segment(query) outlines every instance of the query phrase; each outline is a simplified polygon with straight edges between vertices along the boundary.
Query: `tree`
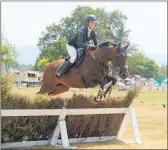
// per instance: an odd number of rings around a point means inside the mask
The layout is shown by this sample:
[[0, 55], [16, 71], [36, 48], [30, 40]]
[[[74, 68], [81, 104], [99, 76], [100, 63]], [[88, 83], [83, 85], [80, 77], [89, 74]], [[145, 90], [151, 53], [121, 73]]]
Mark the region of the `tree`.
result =
[[13, 61], [12, 54], [9, 47], [6, 45], [1, 45], [1, 58], [2, 66], [4, 63], [5, 66], [10, 67], [10, 65], [12, 62]]
[[62, 18], [60, 24], [56, 25], [54, 23], [46, 27], [46, 30], [42, 32], [42, 34], [37, 45], [39, 46], [41, 52], [39, 56], [36, 61], [35, 68], [33, 69], [37, 70], [39, 69], [37, 64], [39, 60], [43, 57], [48, 58], [49, 63], [50, 62], [56, 59], [63, 58], [67, 55], [66, 48], [66, 44], [69, 39], [79, 30], [79, 28], [86, 24], [85, 19], [88, 14], [95, 14], [99, 22], [96, 27], [95, 31], [97, 32], [97, 36], [98, 40], [99, 43], [106, 40], [112, 39], [116, 41], [117, 42], [121, 41], [124, 42], [128, 41], [128, 38], [129, 30], [125, 30], [125, 22], [128, 18], [120, 12], [121, 11], [116, 10], [112, 12], [105, 12], [105, 8], [100, 8], [94, 9], [90, 7], [84, 7], [78, 6], [72, 13], [70, 17], [68, 17]]
[[47, 47], [45, 47], [45, 48], [41, 50], [40, 58], [45, 57], [49, 60], [50, 63], [52, 60], [63, 58], [63, 56], [65, 56], [67, 54], [65, 44], [66, 46], [67, 40], [61, 37], [60, 38], [51, 44]]
[[42, 32], [41, 38], [40, 36], [37, 46], [38, 45], [39, 47], [41, 52], [39, 56], [36, 61], [36, 63], [34, 69], [36, 70], [40, 70], [44, 67], [39, 66], [38, 64], [39, 62], [43, 57], [48, 59], [47, 63], [57, 59], [63, 58], [67, 55], [66, 48], [65, 46], [67, 42], [79, 29], [81, 27], [86, 24], [85, 19], [88, 14], [92, 14], [96, 15], [98, 21], [99, 21], [95, 29], [97, 33], [98, 43], [99, 43], [106, 40], [113, 39], [116, 43], [123, 42], [127, 42], [131, 43], [128, 49], [128, 62], [129, 72], [132, 74], [139, 74], [143, 77], [148, 77], [146, 78], [154, 77], [156, 76], [158, 68], [157, 64], [152, 60], [148, 58], [145, 57], [139, 50], [137, 45], [133, 44], [128, 40], [128, 36], [130, 31], [125, 29], [125, 23], [127, 19], [127, 18], [123, 13], [118, 10], [114, 10], [113, 12], [106, 12], [104, 8], [98, 8], [94, 9], [90, 7], [86, 6], [85, 7], [79, 6], [72, 12], [72, 14], [68, 17], [66, 17], [62, 18], [60, 24], [54, 24], [54, 23], [46, 27], [46, 30]]
[[38, 65], [39, 71], [43, 71], [45, 66], [48, 64], [48, 59], [44, 57], [42, 57], [38, 62], [37, 67]]
[[13, 60], [11, 63], [11, 67], [15, 69], [19, 69], [20, 67], [19, 63], [17, 62], [19, 61]]
[[167, 78], [167, 65], [161, 65], [163, 66], [159, 67], [157, 76], [160, 77]]
[[0, 68], [3, 69], [3, 67], [7, 68], [9, 69], [11, 64], [15, 59], [17, 56], [17, 54], [15, 50], [15, 46], [13, 45], [5, 38], [4, 37], [3, 32], [1, 35], [2, 38], [0, 50], [1, 54], [1, 64]]
[[140, 52], [137, 52], [137, 53], [133, 55], [128, 58], [128, 65], [129, 73], [132, 74], [138, 74], [145, 78], [155, 78], [157, 75], [158, 70], [158, 66], [155, 62], [155, 61], [149, 58], [144, 56], [145, 55]]
[[84, 7], [78, 6], [72, 13], [71, 17], [67, 17], [62, 19], [60, 25], [62, 29], [62, 36], [64, 36], [64, 38], [69, 39], [79, 30], [79, 28], [86, 24], [85, 20], [87, 15], [89, 14], [93, 14], [96, 15], [97, 19], [99, 22], [96, 27], [95, 29], [97, 32], [98, 43], [99, 42], [109, 39], [114, 39], [116, 42], [125, 41], [123, 42], [128, 41], [127, 37], [128, 39], [129, 30], [125, 30], [124, 22], [127, 20], [127, 17], [124, 15], [118, 10], [116, 10], [112, 12], [105, 12], [105, 10], [104, 8], [100, 8], [94, 9], [90, 7]]

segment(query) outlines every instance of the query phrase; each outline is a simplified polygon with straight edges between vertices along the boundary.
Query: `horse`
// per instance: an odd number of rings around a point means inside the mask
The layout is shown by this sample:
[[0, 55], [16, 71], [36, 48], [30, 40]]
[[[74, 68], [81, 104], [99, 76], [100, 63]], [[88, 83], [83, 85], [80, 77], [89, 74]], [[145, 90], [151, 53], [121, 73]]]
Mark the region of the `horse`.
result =
[[109, 63], [111, 60], [112, 64], [112, 70], [123, 79], [127, 78], [128, 72], [126, 62], [126, 49], [127, 49], [129, 44], [128, 44], [123, 47], [122, 48], [121, 43], [117, 44], [115, 42], [111, 41], [107, 41], [100, 44], [95, 51], [85, 50], [81, 49], [77, 50], [78, 54], [77, 59], [75, 63], [68, 72], [65, 73], [62, 77], [58, 78], [56, 77], [56, 73], [63, 62], [67, 60], [69, 58], [63, 59], [55, 60], [50, 63], [45, 67], [43, 76], [42, 85], [40, 90], [37, 94], [47, 94], [52, 96], [60, 94], [69, 91], [69, 88], [87, 88], [94, 87], [100, 85], [100, 86], [103, 91], [104, 85], [108, 83], [114, 79], [114, 76], [109, 76]]

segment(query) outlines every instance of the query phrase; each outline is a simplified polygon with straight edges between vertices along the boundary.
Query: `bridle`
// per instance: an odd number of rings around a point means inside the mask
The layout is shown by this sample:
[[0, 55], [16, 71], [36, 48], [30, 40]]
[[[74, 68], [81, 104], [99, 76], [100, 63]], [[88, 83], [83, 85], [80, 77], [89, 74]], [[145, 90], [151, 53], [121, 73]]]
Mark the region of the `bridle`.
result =
[[[111, 66], [112, 70], [112, 74], [114, 77], [118, 77], [121, 70], [119, 58], [124, 59], [125, 56], [126, 58], [126, 54], [124, 57], [120, 52], [121, 51], [116, 51], [115, 53], [115, 57], [116, 61], [114, 65], [113, 63]], [[129, 67], [126, 65], [123, 67], [127, 69]], [[113, 72], [114, 72], [114, 73], [113, 74]]]

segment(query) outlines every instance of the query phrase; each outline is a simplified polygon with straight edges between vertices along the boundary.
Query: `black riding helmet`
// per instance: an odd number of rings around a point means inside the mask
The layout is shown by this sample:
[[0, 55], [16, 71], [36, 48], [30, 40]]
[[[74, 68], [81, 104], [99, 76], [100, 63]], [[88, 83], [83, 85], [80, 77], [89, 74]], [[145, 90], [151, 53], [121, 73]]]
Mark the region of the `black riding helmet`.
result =
[[97, 22], [96, 16], [92, 14], [90, 15], [88, 15], [86, 19], [87, 24], [89, 22]]

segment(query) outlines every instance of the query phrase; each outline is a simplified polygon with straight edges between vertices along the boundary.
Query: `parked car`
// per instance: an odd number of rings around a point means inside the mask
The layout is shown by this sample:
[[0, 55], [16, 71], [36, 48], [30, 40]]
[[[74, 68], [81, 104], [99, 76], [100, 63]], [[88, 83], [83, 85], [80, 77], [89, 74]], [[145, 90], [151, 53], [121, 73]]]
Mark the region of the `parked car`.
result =
[[118, 91], [127, 91], [130, 87], [131, 86], [127, 86], [123, 85], [125, 86], [120, 86], [118, 89]]
[[126, 85], [122, 82], [117, 82], [116, 85], [117, 87], [121, 86], [125, 86]]
[[126, 85], [122, 82], [118, 82], [116, 83], [118, 91], [126, 91], [131, 87], [127, 85]]

